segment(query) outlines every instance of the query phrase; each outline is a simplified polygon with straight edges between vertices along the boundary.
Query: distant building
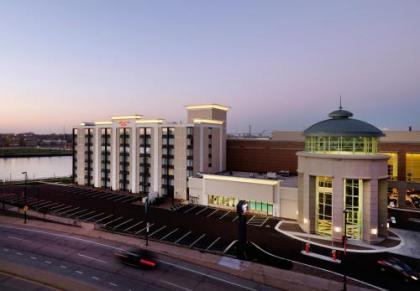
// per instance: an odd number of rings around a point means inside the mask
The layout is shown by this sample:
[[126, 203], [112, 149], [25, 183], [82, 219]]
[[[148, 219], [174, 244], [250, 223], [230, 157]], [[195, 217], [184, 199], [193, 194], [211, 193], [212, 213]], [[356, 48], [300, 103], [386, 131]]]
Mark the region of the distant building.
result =
[[173, 197], [177, 199], [188, 200], [187, 178], [200, 172], [213, 173], [224, 171], [226, 167], [226, 125], [228, 108], [224, 106], [215, 104], [199, 105], [187, 106], [187, 123], [169, 123], [162, 119], [145, 119], [140, 115], [112, 117], [111, 121], [93, 122], [86, 122], [73, 130], [73, 174], [74, 180], [77, 184], [145, 194], [152, 192], [156, 192], [161, 196]]

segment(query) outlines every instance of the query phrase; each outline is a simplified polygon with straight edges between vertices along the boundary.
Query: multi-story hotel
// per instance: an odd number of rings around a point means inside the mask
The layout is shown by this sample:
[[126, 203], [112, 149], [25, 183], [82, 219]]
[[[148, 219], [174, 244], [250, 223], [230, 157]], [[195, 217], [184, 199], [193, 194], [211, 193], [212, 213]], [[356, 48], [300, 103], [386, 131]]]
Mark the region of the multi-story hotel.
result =
[[154, 192], [159, 196], [166, 196], [178, 199], [189, 200], [187, 178], [200, 172], [213, 173], [224, 171], [226, 167], [226, 124], [228, 107], [215, 104], [199, 105], [187, 106], [187, 123], [169, 123], [162, 119], [146, 119], [139, 115], [112, 117], [110, 121], [84, 122], [77, 128], [73, 128], [73, 172], [74, 182], [80, 185], [92, 186], [143, 194]]

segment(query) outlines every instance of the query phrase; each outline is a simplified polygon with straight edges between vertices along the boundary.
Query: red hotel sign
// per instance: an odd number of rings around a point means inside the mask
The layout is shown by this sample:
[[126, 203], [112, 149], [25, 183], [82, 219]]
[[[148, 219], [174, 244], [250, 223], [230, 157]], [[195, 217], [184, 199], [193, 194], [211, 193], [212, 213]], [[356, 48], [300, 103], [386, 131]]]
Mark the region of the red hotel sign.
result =
[[119, 126], [122, 127], [126, 127], [128, 125], [128, 121], [119, 121]]

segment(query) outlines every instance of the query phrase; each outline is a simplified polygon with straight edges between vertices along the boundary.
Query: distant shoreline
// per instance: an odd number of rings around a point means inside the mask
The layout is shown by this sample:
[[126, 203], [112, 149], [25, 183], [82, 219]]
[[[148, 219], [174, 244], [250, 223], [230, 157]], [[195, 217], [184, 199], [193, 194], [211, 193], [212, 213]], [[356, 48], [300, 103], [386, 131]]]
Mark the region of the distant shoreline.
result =
[[0, 158], [19, 158], [42, 157], [46, 157], [67, 156], [72, 156], [72, 150], [57, 149], [41, 148], [0, 148]]

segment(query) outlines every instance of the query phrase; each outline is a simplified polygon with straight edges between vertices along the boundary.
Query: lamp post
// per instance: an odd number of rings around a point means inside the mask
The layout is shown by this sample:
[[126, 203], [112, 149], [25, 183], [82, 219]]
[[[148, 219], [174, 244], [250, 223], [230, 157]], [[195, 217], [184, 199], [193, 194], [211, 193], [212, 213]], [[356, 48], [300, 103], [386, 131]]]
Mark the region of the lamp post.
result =
[[27, 172], [25, 171], [21, 173], [25, 175], [24, 190], [24, 222], [26, 225], [27, 221], [27, 209], [28, 211], [27, 202]]
[[148, 217], [149, 215], [149, 193], [148, 191], [146, 201], [144, 206], [145, 208], [145, 213], [146, 229], [146, 248], [148, 245], [148, 240], [149, 230], [150, 226]]
[[247, 210], [248, 205], [246, 201], [242, 200], [240, 200], [237, 205], [236, 208], [237, 213], [238, 217], [238, 245], [237, 254], [238, 258], [243, 259], [246, 255], [247, 234], [246, 229], [246, 219], [245, 215]]
[[347, 284], [346, 271], [345, 260], [347, 244], [347, 215], [349, 211], [348, 209], [344, 209], [343, 211], [344, 221], [344, 233], [342, 238], [343, 254], [344, 254], [343, 257], [342, 261], [343, 265], [343, 290], [346, 291], [347, 289]]

